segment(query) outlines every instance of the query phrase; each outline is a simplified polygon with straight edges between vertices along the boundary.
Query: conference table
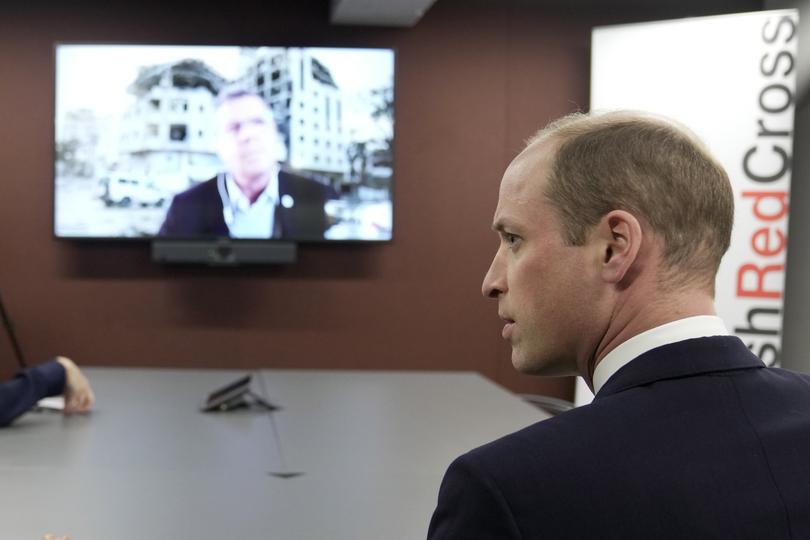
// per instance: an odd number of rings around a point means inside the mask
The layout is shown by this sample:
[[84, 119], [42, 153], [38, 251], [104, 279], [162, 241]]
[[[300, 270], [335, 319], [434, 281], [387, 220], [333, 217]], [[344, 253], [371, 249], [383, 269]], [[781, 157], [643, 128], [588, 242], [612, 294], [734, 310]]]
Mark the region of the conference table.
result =
[[547, 417], [546, 413], [477, 374], [469, 372], [434, 372], [329, 370], [254, 370], [251, 389], [280, 408], [272, 412], [256, 407], [204, 414], [199, 408], [208, 393], [248, 373], [234, 370], [204, 370], [85, 368], [98, 402], [90, 414], [65, 416], [55, 412], [30, 412], [0, 432], [0, 539], [41, 539], [45, 533], [70, 534], [73, 540], [264, 539], [392, 540], [424, 538], [443, 474], [454, 457], [470, 449]]

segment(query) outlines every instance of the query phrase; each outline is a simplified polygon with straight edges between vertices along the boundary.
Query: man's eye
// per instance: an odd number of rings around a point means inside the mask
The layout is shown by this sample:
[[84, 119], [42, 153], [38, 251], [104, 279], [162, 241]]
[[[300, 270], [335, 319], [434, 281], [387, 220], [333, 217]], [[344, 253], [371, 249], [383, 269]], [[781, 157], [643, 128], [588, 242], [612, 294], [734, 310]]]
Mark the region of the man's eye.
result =
[[507, 245], [512, 246], [516, 244], [518, 240], [519, 239], [517, 235], [509, 233], [504, 233], [503, 236], [504, 241]]

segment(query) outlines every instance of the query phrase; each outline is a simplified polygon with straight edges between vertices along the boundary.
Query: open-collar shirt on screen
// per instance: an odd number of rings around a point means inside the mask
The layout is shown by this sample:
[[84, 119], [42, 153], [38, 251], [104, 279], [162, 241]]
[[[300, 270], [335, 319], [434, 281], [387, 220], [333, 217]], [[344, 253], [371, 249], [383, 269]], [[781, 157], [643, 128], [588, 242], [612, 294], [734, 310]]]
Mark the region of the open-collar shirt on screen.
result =
[[269, 182], [265, 189], [253, 203], [246, 197], [230, 174], [224, 174], [224, 181], [225, 193], [221, 193], [223, 201], [223, 213], [231, 238], [272, 238], [276, 205], [278, 200], [278, 176], [277, 171], [272, 174]]

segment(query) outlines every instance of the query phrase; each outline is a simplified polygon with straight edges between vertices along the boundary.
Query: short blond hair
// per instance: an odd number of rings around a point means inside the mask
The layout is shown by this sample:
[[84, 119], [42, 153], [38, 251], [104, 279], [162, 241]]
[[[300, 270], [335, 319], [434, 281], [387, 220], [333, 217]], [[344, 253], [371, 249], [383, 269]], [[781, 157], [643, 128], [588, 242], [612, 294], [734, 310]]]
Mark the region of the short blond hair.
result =
[[623, 111], [601, 114], [573, 114], [557, 120], [537, 133], [527, 145], [546, 141], [554, 145], [554, 155], [545, 195], [557, 211], [564, 227], [567, 243], [582, 246], [588, 233], [604, 215], [615, 209], [627, 211], [646, 222], [661, 240], [663, 260], [668, 271], [667, 280], [679, 283], [698, 282], [706, 285], [713, 291], [715, 277], [722, 257], [729, 246], [733, 222], [734, 198], [728, 175], [700, 140], [686, 128], [666, 119], [642, 113]]

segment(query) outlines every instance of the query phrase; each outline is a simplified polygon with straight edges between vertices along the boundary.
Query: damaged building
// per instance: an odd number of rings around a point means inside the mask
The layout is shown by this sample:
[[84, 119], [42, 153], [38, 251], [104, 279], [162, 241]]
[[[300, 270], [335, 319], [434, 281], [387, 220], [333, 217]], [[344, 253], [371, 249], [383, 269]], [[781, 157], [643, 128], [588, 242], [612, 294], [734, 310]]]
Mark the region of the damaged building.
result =
[[337, 182], [343, 181], [349, 174], [349, 135], [343, 127], [343, 97], [329, 70], [305, 48], [261, 48], [243, 49], [244, 74], [236, 81], [227, 80], [200, 60], [189, 60], [143, 67], [128, 90], [137, 98], [123, 118], [120, 142], [121, 154], [119, 170], [150, 180], [163, 189], [175, 192], [191, 184], [213, 177], [221, 165], [216, 153], [215, 99], [220, 90], [228, 84], [237, 83], [263, 97], [272, 110], [284, 141], [286, 153], [283, 160], [291, 168], [318, 174]]
[[121, 137], [121, 169], [150, 179], [165, 189], [176, 190], [213, 176], [219, 167], [219, 160], [216, 154], [216, 138], [214, 120], [215, 97], [227, 81], [203, 62], [196, 60], [184, 60], [179, 62], [143, 67], [128, 89], [137, 99], [124, 116]]
[[311, 51], [303, 48], [275, 48], [264, 47], [245, 51], [249, 66], [241, 82], [248, 89], [264, 97], [272, 109], [278, 123], [282, 128], [288, 155], [286, 160], [290, 168], [320, 173], [335, 179], [344, 177], [348, 171], [347, 148], [349, 137], [343, 125], [343, 97], [328, 68], [315, 58]]

